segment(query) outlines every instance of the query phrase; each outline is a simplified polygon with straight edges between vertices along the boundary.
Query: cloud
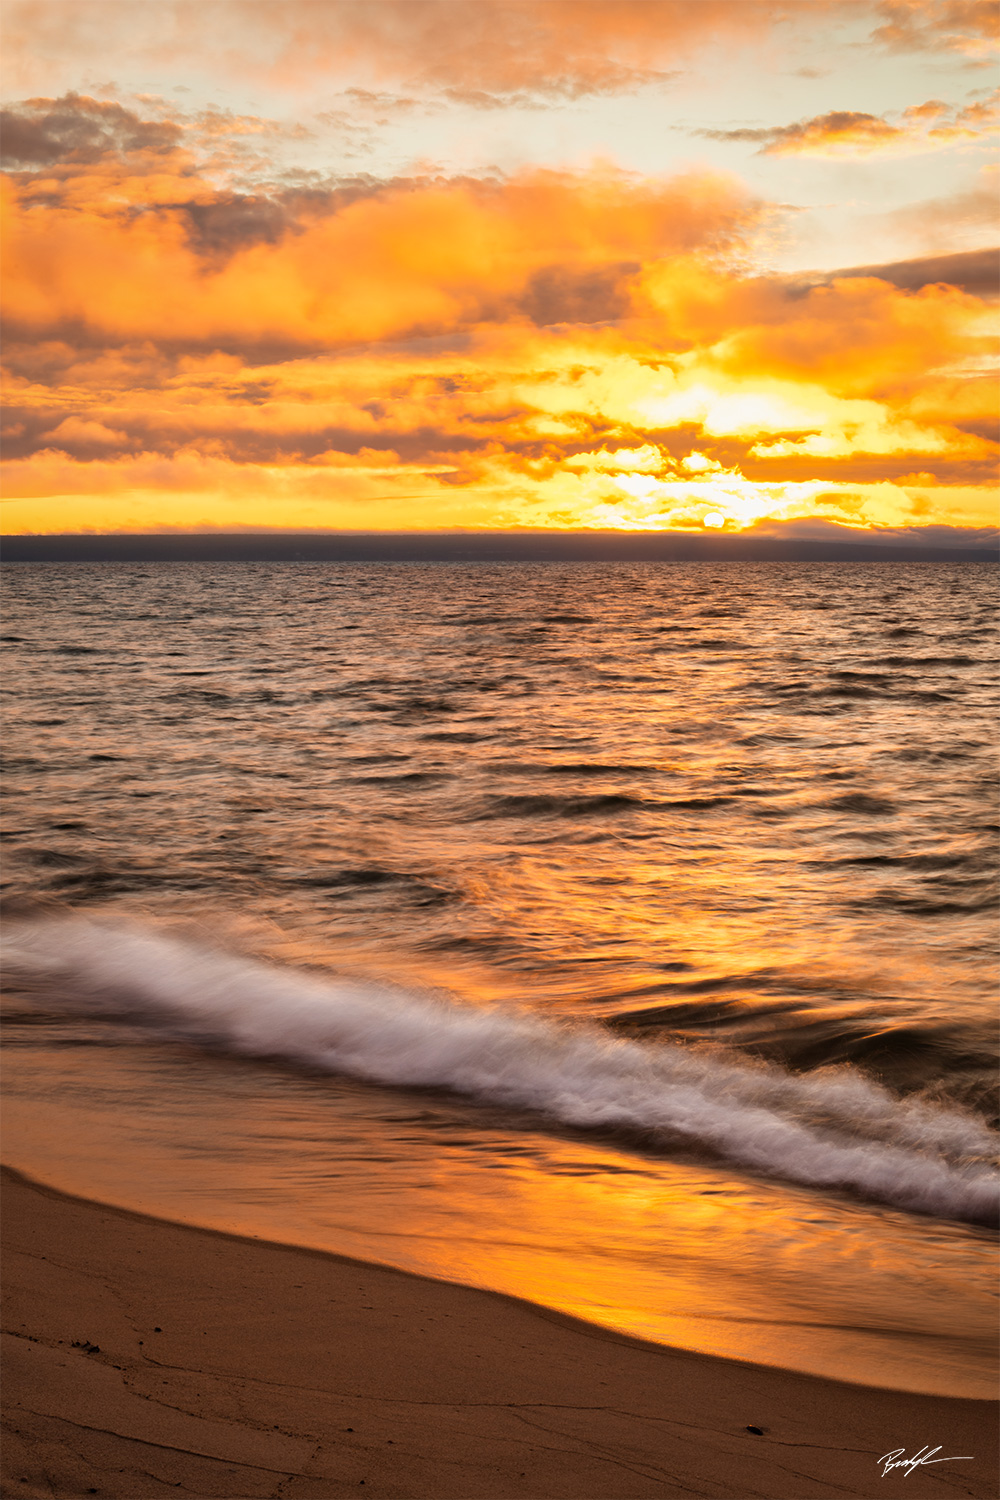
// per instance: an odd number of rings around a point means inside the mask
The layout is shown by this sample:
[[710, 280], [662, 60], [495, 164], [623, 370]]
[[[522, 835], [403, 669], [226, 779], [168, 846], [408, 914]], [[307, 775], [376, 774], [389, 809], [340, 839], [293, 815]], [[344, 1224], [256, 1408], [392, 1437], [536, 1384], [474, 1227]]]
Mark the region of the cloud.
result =
[[946, 284], [984, 299], [996, 299], [1000, 293], [1000, 248], [991, 248], [911, 259], [889, 263], [844, 268], [823, 274], [822, 278], [800, 278], [805, 283], [830, 283], [834, 278], [873, 277], [905, 290], [918, 290], [926, 285]]
[[[723, 514], [735, 526], [766, 516], [816, 515], [854, 524], [909, 524], [929, 493], [932, 518], [988, 521], [996, 449], [991, 440], [993, 385], [931, 372], [942, 357], [974, 347], [976, 302], [944, 287], [916, 295], [880, 282], [847, 281], [803, 292], [683, 260], [666, 263], [620, 324], [534, 327], [516, 319], [481, 326], [459, 347], [432, 340], [312, 354], [266, 363], [236, 354], [154, 353], [148, 345], [93, 352], [50, 344], [46, 362], [11, 380], [6, 410], [21, 434], [11, 445], [6, 488], [12, 515], [63, 517], [73, 495], [112, 521], [143, 496], [139, 516], [228, 516], [233, 522], [348, 525], [701, 525], [705, 515]], [[853, 368], [829, 377], [854, 347]], [[876, 332], [888, 326], [884, 352]], [[658, 307], [640, 306], [655, 291]]]
[[141, 5], [132, 0], [8, 0], [5, 42], [10, 86], [23, 94], [76, 85], [80, 77], [104, 72], [110, 54], [120, 70], [173, 69], [177, 77], [201, 73], [207, 65], [220, 86], [234, 78], [282, 92], [295, 101], [324, 98], [348, 84], [374, 95], [399, 93], [489, 110], [499, 103], [554, 103], [661, 86], [708, 48], [744, 52], [754, 47], [784, 45], [794, 57], [796, 42], [826, 20], [869, 21], [874, 42], [891, 51], [956, 52], [976, 61], [986, 55], [997, 22], [993, 0], [789, 0], [464, 0], [202, 0], [160, 0]]
[[6, 179], [7, 524], [14, 530], [197, 524], [404, 527], [425, 525], [687, 527], [821, 516], [834, 525], [986, 524], [994, 459], [992, 385], [982, 376], [986, 304], [974, 294], [986, 271], [974, 257], [856, 269], [817, 281], [756, 275], [745, 268], [774, 211], [732, 176], [707, 172], [641, 178], [601, 164], [585, 171], [527, 171], [507, 177], [415, 177], [239, 192], [203, 172], [181, 136], [144, 134], [139, 115], [106, 115], [75, 96], [23, 106], [17, 118], [71, 122], [44, 129], [62, 154]]
[[43, 435], [43, 441], [48, 441], [55, 445], [71, 444], [86, 451], [95, 448], [105, 450], [110, 447], [120, 449], [127, 445], [128, 439], [124, 432], [109, 428], [100, 422], [71, 415], [62, 421], [54, 429]]
[[902, 111], [896, 124], [874, 114], [852, 111], [835, 111], [785, 126], [698, 131], [699, 136], [717, 140], [758, 144], [760, 156], [864, 157], [876, 154], [905, 155], [923, 154], [977, 139], [994, 128], [1000, 113], [1000, 89], [985, 100], [977, 101], [962, 108], [953, 108], [935, 99]]
[[275, 178], [274, 151], [288, 140], [301, 141], [312, 134], [303, 124], [287, 124], [264, 117], [211, 108], [187, 113], [155, 96], [141, 100], [144, 115], [119, 103], [71, 91], [59, 98], [37, 98], [16, 103], [1, 111], [0, 164], [26, 182], [36, 173], [48, 190], [53, 181], [83, 180], [82, 168], [91, 168], [91, 178], [127, 167], [129, 175], [146, 180], [141, 192], [148, 197], [152, 176], [210, 174], [216, 185], [227, 179]]
[[0, 112], [0, 149], [3, 165], [9, 168], [35, 168], [59, 162], [92, 163], [109, 154], [124, 155], [135, 152], [165, 153], [175, 150], [183, 132], [176, 123], [144, 119], [119, 104], [70, 93], [60, 99], [33, 99]]
[[823, 116], [782, 127], [743, 128], [728, 130], [704, 130], [696, 133], [706, 138], [725, 141], [756, 143], [760, 145], [760, 154], [769, 155], [796, 154], [828, 154], [835, 149], [846, 147], [852, 151], [877, 149], [902, 133], [880, 118], [869, 114], [846, 111], [833, 111]]
[[197, 175], [183, 154], [163, 163], [64, 163], [62, 172], [7, 183], [4, 310], [11, 326], [47, 339], [68, 328], [93, 339], [151, 338], [194, 343], [253, 345], [277, 340], [306, 347], [452, 330], [517, 310], [537, 321], [601, 321], [623, 310], [622, 287], [642, 260], [665, 253], [740, 247], [767, 212], [735, 179], [722, 174], [640, 180], [607, 166], [576, 174], [535, 170], [510, 179], [417, 179], [347, 185], [342, 190], [263, 197], [222, 192]]
[[121, 0], [12, 0], [8, 28], [9, 67], [28, 89], [40, 70], [103, 66], [111, 36], [120, 64], [171, 64], [178, 70], [211, 56], [215, 69], [295, 94], [345, 80], [376, 93], [386, 88], [433, 93], [451, 90], [453, 99], [480, 109], [523, 95], [556, 101], [629, 91], [661, 82], [703, 47], [741, 47], [772, 37], [775, 26], [814, 25], [817, 13], [851, 13], [851, 0], [811, 0], [807, 21], [799, 5], [778, 0], [575, 0], [381, 0], [377, 5], [351, 0], [160, 0], [154, 7]]
[[858, 529], [842, 523], [833, 523], [820, 515], [787, 521], [763, 520], [746, 529], [749, 535], [791, 539], [832, 541], [875, 542], [891, 545], [909, 544], [931, 548], [989, 548], [996, 546], [997, 532], [995, 527], [962, 527], [931, 525], [915, 525], [888, 527], [875, 532]]
[[877, 9], [884, 21], [873, 33], [873, 38], [892, 51], [951, 50], [976, 59], [987, 57], [995, 49], [1000, 23], [1000, 16], [992, 0], [882, 0]]

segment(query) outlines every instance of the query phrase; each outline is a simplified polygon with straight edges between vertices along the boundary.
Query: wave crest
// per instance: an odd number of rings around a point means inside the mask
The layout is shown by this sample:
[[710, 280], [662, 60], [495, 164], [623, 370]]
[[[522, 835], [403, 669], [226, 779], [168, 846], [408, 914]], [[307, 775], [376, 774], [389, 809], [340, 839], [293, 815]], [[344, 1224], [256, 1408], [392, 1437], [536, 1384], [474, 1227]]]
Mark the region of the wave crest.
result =
[[346, 1074], [384, 1085], [446, 1088], [479, 1101], [538, 1111], [564, 1126], [620, 1132], [662, 1149], [692, 1146], [759, 1173], [806, 1185], [843, 1190], [899, 1208], [982, 1223], [997, 1223], [999, 1178], [990, 1164], [998, 1139], [979, 1119], [962, 1111], [901, 1099], [850, 1068], [796, 1076], [780, 1067], [668, 1043], [652, 1045], [615, 1036], [596, 1024], [559, 1022], [529, 1010], [483, 1009], [404, 989], [328, 978], [204, 947], [137, 926], [72, 918], [27, 922], [15, 928], [5, 947], [8, 972], [88, 1014], [125, 1018], [241, 1054]]

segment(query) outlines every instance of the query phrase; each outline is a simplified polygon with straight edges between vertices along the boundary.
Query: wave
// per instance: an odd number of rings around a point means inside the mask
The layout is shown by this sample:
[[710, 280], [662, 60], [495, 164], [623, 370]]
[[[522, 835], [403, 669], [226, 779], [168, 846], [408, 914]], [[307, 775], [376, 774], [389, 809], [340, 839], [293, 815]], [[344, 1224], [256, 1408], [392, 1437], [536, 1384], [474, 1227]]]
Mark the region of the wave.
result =
[[642, 809], [655, 804], [652, 799], [624, 792], [613, 792], [604, 794], [568, 796], [552, 794], [515, 794], [491, 796], [484, 800], [481, 811], [475, 814], [478, 820], [514, 817], [561, 817], [572, 818], [635, 809]]
[[727, 795], [666, 799], [628, 792], [610, 792], [601, 794], [564, 795], [531, 793], [498, 795], [485, 798], [480, 810], [472, 815], [477, 820], [513, 817], [560, 817], [573, 818], [635, 810], [707, 810], [730, 803], [734, 799]]
[[542, 776], [559, 775], [592, 776], [636, 774], [640, 775], [659, 774], [663, 767], [644, 764], [592, 761], [574, 762], [551, 762], [519, 761], [498, 759], [492, 762], [490, 769], [500, 772]]
[[815, 1187], [847, 1190], [897, 1208], [983, 1223], [997, 1222], [999, 1176], [990, 1164], [998, 1139], [979, 1119], [962, 1111], [899, 1098], [850, 1068], [796, 1075], [780, 1067], [675, 1044], [648, 1044], [615, 1036], [593, 1023], [562, 1023], [529, 1010], [481, 1009], [433, 995], [321, 976], [211, 949], [143, 927], [74, 917], [28, 921], [15, 926], [6, 946], [7, 973], [85, 1014], [122, 1018], [238, 1054], [350, 1075], [382, 1085], [446, 1088], [481, 1102], [537, 1111], [564, 1126], [622, 1133], [656, 1149], [696, 1148], [755, 1172]]

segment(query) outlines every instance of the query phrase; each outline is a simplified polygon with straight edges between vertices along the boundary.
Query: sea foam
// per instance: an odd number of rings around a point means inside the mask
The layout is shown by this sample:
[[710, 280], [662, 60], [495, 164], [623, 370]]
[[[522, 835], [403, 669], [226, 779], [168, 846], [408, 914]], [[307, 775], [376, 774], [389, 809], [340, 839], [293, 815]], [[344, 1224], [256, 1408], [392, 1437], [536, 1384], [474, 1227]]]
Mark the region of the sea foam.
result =
[[536, 1111], [561, 1125], [623, 1134], [649, 1148], [697, 1148], [755, 1172], [810, 1186], [847, 1190], [897, 1208], [984, 1223], [997, 1222], [1000, 1178], [990, 1164], [998, 1139], [978, 1118], [960, 1111], [901, 1099], [850, 1068], [796, 1076], [776, 1065], [671, 1043], [643, 1043], [611, 1035], [596, 1023], [564, 1023], [528, 1009], [481, 1008], [400, 987], [343, 980], [262, 962], [134, 925], [70, 918], [18, 924], [4, 946], [7, 972], [77, 1011], [135, 1022], [245, 1056], [273, 1059], [387, 1085], [443, 1088], [483, 1102]]

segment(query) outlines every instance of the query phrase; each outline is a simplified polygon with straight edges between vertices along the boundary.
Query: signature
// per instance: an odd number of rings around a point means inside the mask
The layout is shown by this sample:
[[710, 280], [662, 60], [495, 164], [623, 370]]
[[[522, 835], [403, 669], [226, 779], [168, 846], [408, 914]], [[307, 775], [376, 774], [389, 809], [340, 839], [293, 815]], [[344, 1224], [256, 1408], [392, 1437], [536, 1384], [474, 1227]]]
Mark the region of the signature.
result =
[[933, 1456], [940, 1453], [940, 1445], [931, 1449], [926, 1446], [911, 1458], [903, 1457], [905, 1449], [899, 1448], [881, 1456], [877, 1462], [883, 1466], [882, 1477], [886, 1476], [892, 1469], [901, 1468], [907, 1470], [906, 1477], [917, 1467], [928, 1464], [972, 1459], [972, 1455], [960, 1455], [943, 1458]]

